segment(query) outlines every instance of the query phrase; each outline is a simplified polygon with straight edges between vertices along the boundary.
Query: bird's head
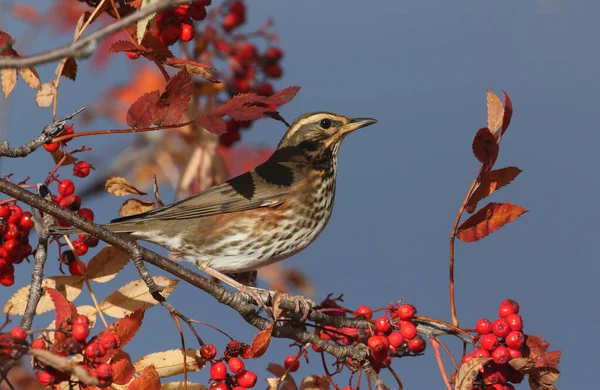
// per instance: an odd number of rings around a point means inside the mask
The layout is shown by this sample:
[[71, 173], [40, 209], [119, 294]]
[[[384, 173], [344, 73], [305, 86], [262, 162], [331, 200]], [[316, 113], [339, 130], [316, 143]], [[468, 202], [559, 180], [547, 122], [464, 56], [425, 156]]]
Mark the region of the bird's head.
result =
[[360, 128], [368, 126], [377, 122], [375, 119], [367, 118], [349, 118], [338, 114], [326, 112], [313, 112], [300, 115], [290, 126], [277, 148], [282, 154], [287, 154], [288, 150], [292, 154], [302, 154], [309, 158], [319, 156], [326, 152], [330, 153], [335, 156], [342, 141], [346, 135]]

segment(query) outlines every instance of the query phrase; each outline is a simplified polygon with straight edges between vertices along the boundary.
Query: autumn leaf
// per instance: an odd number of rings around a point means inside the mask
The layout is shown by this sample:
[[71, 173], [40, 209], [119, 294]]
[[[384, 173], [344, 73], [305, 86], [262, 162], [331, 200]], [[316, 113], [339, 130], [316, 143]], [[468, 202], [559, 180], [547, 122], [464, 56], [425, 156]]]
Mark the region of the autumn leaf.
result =
[[290, 86], [275, 93], [269, 97], [264, 101], [264, 104], [272, 105], [282, 105], [287, 103], [291, 101], [296, 95], [299, 91], [301, 87], [297, 86]]
[[499, 147], [497, 139], [488, 128], [481, 128], [474, 137], [472, 145], [473, 152], [475, 156], [481, 163], [486, 165], [490, 170], [498, 157]]
[[510, 124], [513, 112], [513, 108], [511, 99], [505, 91], [503, 91], [504, 105], [504, 114], [502, 124], [502, 128], [501, 135], [503, 135], [505, 131], [506, 131]]
[[[138, 42], [142, 42], [147, 29], [148, 24], [151, 19], [155, 17], [156, 13], [152, 13], [137, 22], [137, 34]], [[150, 5], [159, 1], [160, 0], [143, 0], [140, 7], [140, 11]]]
[[60, 166], [65, 166], [73, 164], [78, 160], [74, 155], [70, 154], [66, 154], [60, 149], [57, 150], [51, 153], [51, 156], [54, 162], [57, 166], [60, 162]]
[[[42, 280], [42, 287], [55, 289], [65, 296], [67, 300], [73, 302], [81, 292], [83, 281], [80, 276], [55, 276], [46, 278]], [[6, 303], [2, 311], [12, 316], [15, 315], [23, 316], [29, 296], [30, 285], [28, 285], [19, 289]], [[50, 298], [49, 294], [44, 294], [39, 301], [36, 311], [37, 315], [50, 311], [54, 309], [54, 304]]]
[[456, 378], [455, 383], [455, 390], [471, 390], [473, 386], [473, 383], [479, 374], [482, 367], [492, 359], [488, 357], [476, 357], [460, 365], [460, 369]]
[[106, 181], [105, 185], [105, 189], [110, 193], [114, 195], [119, 196], [135, 195], [140, 196], [147, 195], [147, 193], [138, 189], [126, 179], [122, 177], [111, 177]]
[[557, 369], [560, 362], [561, 355], [562, 355], [561, 351], [553, 351], [547, 352], [550, 344], [540, 337], [535, 335], [527, 335], [526, 344], [526, 352], [529, 358], [533, 359], [536, 367], [549, 367]]
[[138, 52], [138, 53], [142, 51], [139, 46], [135, 45], [133, 42], [126, 40], [119, 40], [112, 43], [111, 44], [109, 50], [111, 53], [126, 52]]
[[153, 366], [148, 366], [142, 371], [141, 375], [132, 381], [127, 388], [127, 390], [160, 390], [161, 386], [160, 382], [160, 378], [157, 372]]
[[487, 105], [488, 115], [487, 120], [488, 124], [488, 128], [493, 135], [497, 136], [502, 127], [504, 114], [504, 107], [500, 99], [496, 94], [489, 90], [487, 92]]
[[129, 255], [125, 252], [117, 248], [110, 245], [107, 245], [89, 261], [86, 272], [89, 279], [94, 282], [103, 283], [110, 281], [125, 267], [129, 260]]
[[56, 87], [55, 84], [55, 80], [43, 83], [35, 98], [36, 103], [40, 107], [48, 107], [52, 104]]
[[251, 345], [251, 351], [250, 358], [257, 358], [262, 356], [267, 351], [272, 335], [274, 328], [275, 323], [273, 322], [269, 327], [259, 332], [254, 338]]
[[224, 134], [227, 130], [227, 126], [225, 121], [221, 117], [215, 116], [201, 116], [196, 118], [196, 122], [211, 133], [218, 135]]
[[558, 380], [560, 376], [560, 371], [556, 369], [549, 367], [535, 367], [528, 373], [529, 377], [528, 381], [531, 389], [534, 390], [555, 390], [556, 388], [551, 384]]
[[[54, 304], [56, 314], [55, 323], [58, 328], [63, 328], [67, 324], [67, 320], [72, 320], [77, 313], [75, 306], [70, 302], [57, 290], [52, 288], [46, 287], [45, 290]], [[60, 332], [54, 336], [60, 340], [58, 336], [62, 336], [62, 340], [66, 339], [66, 335]]]
[[478, 186], [469, 199], [466, 208], [474, 209], [479, 201], [490, 195], [497, 190], [507, 185], [515, 179], [522, 171], [516, 167], [512, 166], [483, 173]]
[[[163, 378], [183, 374], [184, 370], [184, 357], [180, 349], [176, 349], [172, 350], [152, 353], [141, 358], [133, 364], [137, 371], [142, 371], [142, 369], [148, 366], [154, 366], [160, 377]], [[185, 360], [187, 369], [187, 372], [199, 371], [199, 370], [203, 369], [206, 363], [197, 349], [186, 349], [186, 356]]]
[[16, 85], [18, 77], [17, 69], [0, 69], [1, 77], [2, 91], [7, 99], [11, 93]]
[[515, 204], [509, 203], [489, 203], [461, 224], [457, 232], [456, 237], [465, 242], [475, 242], [485, 237], [506, 224], [513, 221], [523, 214], [527, 212], [527, 210]]
[[191, 98], [192, 86], [191, 76], [186, 70], [182, 70], [178, 74], [171, 78], [167, 85], [166, 90], [160, 97], [153, 114], [153, 122], [159, 126], [176, 124], [185, 110]]
[[38, 74], [34, 68], [22, 68], [21, 70], [20, 68], [20, 73], [24, 81], [33, 89], [40, 90], [41, 88], [41, 82]]
[[134, 198], [130, 198], [124, 202], [119, 210], [118, 215], [121, 216], [128, 216], [138, 214], [152, 210], [156, 207], [155, 202], [151, 201]]
[[74, 81], [76, 80], [78, 66], [76, 61], [73, 57], [69, 57], [64, 60], [64, 65], [62, 75], [65, 77]]
[[154, 91], [152, 92], [146, 93], [138, 98], [130, 107], [127, 112], [126, 117], [127, 125], [134, 128], [146, 128], [152, 126], [154, 111], [160, 98], [160, 91]]
[[213, 83], [220, 83], [214, 76], [211, 72], [214, 68], [210, 66], [194, 61], [177, 58], [173, 58], [165, 62], [165, 66], [166, 65], [180, 69], [185, 69], [188, 73], [199, 76]]
[[125, 352], [120, 350], [112, 357], [111, 363], [113, 370], [112, 383], [119, 385], [124, 385], [130, 382], [134, 375], [136, 371], [132, 363], [130, 356]]
[[145, 308], [141, 308], [128, 315], [112, 324], [111, 324], [102, 332], [105, 333], [114, 334], [118, 336], [120, 343], [120, 348], [121, 348], [128, 344], [135, 335], [139, 329], [142, 323], [144, 316]]

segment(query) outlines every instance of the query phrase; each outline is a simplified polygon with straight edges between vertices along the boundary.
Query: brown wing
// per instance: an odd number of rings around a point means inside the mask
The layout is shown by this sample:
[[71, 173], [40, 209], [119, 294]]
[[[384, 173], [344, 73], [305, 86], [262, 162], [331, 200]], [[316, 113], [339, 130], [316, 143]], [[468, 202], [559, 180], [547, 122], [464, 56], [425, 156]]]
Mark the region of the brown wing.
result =
[[308, 173], [308, 166], [297, 163], [267, 161], [253, 170], [190, 197], [158, 209], [143, 213], [115, 219], [110, 223], [131, 222], [138, 220], [157, 220], [184, 219], [204, 217], [220, 214], [256, 209], [262, 207], [273, 207], [281, 203], [284, 198], [295, 185], [301, 183], [306, 177]]

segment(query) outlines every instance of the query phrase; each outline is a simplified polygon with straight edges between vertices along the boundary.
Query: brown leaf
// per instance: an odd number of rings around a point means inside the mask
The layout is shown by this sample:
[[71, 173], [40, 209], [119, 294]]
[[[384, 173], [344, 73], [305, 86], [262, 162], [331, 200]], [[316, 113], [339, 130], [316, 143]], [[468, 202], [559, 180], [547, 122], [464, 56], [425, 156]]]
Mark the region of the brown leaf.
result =
[[112, 357], [111, 363], [113, 370], [113, 378], [112, 383], [119, 385], [124, 385], [130, 382], [134, 375], [136, 371], [132, 363], [130, 356], [125, 351], [120, 350]]
[[148, 366], [142, 371], [141, 375], [132, 381], [127, 388], [127, 390], [160, 390], [161, 386], [160, 382], [160, 378], [153, 366]]
[[469, 199], [467, 206], [473, 210], [479, 201], [490, 195], [497, 190], [507, 185], [519, 175], [522, 171], [516, 167], [507, 167], [501, 169], [485, 172], [483, 174], [479, 185]]
[[89, 261], [86, 272], [89, 279], [95, 282], [104, 283], [113, 279], [125, 266], [129, 260], [129, 255], [125, 252], [113, 246], [107, 245]]
[[520, 357], [518, 358], [514, 358], [510, 360], [509, 361], [509, 365], [514, 369], [519, 372], [523, 374], [525, 374], [535, 366], [535, 363], [533, 359], [524, 357]]
[[301, 87], [297, 86], [290, 86], [275, 93], [269, 97], [264, 101], [264, 104], [282, 105], [287, 103], [291, 101], [299, 91]]
[[76, 60], [72, 57], [68, 57], [65, 61], [62, 74], [65, 77], [74, 81], [76, 80], [78, 66]]
[[25, 82], [33, 89], [40, 90], [41, 88], [41, 82], [38, 74], [34, 68], [21, 68], [20, 71], [22, 77]]
[[261, 331], [255, 336], [252, 342], [250, 358], [256, 358], [261, 357], [265, 353], [268, 348], [274, 328], [275, 322], [273, 322], [268, 328]]
[[129, 51], [134, 52], [141, 52], [140, 48], [130, 41], [126, 40], [121, 40], [113, 42], [110, 46], [109, 51], [109, 52], [114, 53], [121, 52], [125, 52]]
[[556, 351], [551, 351], [544, 354], [536, 361], [536, 367], [548, 367], [558, 369], [562, 353], [559, 349]]
[[311, 375], [303, 378], [300, 388], [302, 390], [330, 390], [330, 380], [326, 376], [316, 375]]
[[218, 135], [224, 134], [227, 130], [227, 126], [225, 121], [221, 117], [215, 116], [201, 116], [196, 118], [196, 122], [211, 133]]
[[152, 126], [154, 111], [160, 98], [160, 91], [152, 91], [141, 96], [129, 107], [126, 116], [127, 125], [134, 128], [146, 128]]
[[503, 135], [505, 131], [506, 131], [510, 124], [513, 112], [513, 108], [511, 99], [510, 98], [505, 91], [503, 91], [504, 103], [504, 113], [502, 125], [502, 129], [501, 134]]
[[153, 114], [153, 122], [159, 126], [176, 124], [184, 112], [191, 98], [192, 84], [191, 76], [186, 70], [182, 70], [178, 74], [171, 78], [167, 85], [166, 90], [160, 97]]
[[49, 107], [53, 102], [55, 90], [56, 89], [55, 84], [55, 80], [52, 80], [43, 84], [42, 84], [41, 88], [34, 99], [39, 107]]
[[156, 61], [162, 64], [167, 59], [173, 57], [173, 54], [168, 47], [152, 34], [146, 34], [142, 42], [142, 46], [143, 46], [145, 50], [140, 52], [144, 57], [152, 61]]
[[542, 355], [546, 352], [550, 344], [541, 337], [536, 335], [529, 334], [531, 335], [527, 335], [526, 341], [526, 345], [529, 350], [528, 357], [534, 360], [536, 360]]
[[487, 165], [487, 169], [491, 169], [498, 156], [499, 148], [496, 137], [492, 134], [488, 128], [481, 128], [474, 137], [472, 145], [473, 152], [476, 158], [483, 164]]
[[18, 77], [17, 69], [0, 69], [1, 77], [2, 91], [7, 99], [11, 93], [16, 85]]
[[536, 388], [541, 389], [553, 389], [552, 383], [556, 382], [560, 377], [560, 371], [556, 369], [548, 367], [537, 367], [532, 369], [529, 373], [529, 382], [532, 389]]
[[492, 359], [488, 357], [476, 357], [465, 363], [461, 364], [460, 369], [456, 378], [455, 385], [455, 390], [472, 390], [474, 380], [475, 380], [480, 372], [481, 368]]
[[118, 215], [121, 216], [128, 216], [142, 213], [148, 211], [155, 209], [156, 204], [152, 201], [143, 200], [135, 198], [132, 198], [125, 201], [119, 210]]
[[105, 184], [105, 189], [110, 193], [114, 195], [119, 196], [135, 195], [140, 196], [147, 195], [147, 193], [138, 189], [126, 179], [122, 177], [112, 177], [107, 180]]
[[[60, 162], [60, 166], [65, 166], [73, 164], [78, 160], [75, 156], [71, 155], [66, 155], [66, 158], [62, 150], [59, 149], [51, 153], [51, 155], [55, 164], [59, 164]], [[64, 156], [64, 161], [63, 159]]]
[[528, 211], [517, 204], [508, 203], [489, 203], [461, 224], [458, 229], [456, 237], [465, 242], [475, 242], [485, 237], [506, 224], [513, 221]]
[[496, 94], [489, 90], [487, 92], [487, 104], [488, 116], [487, 120], [488, 124], [488, 129], [493, 133], [496, 137], [500, 131], [502, 127], [504, 114], [504, 107], [500, 99]]
[[185, 69], [188, 73], [199, 76], [214, 83], [220, 83], [213, 75], [210, 71], [215, 69], [210, 66], [194, 61], [177, 58], [173, 58], [165, 62], [165, 66], [166, 65], [180, 69]]

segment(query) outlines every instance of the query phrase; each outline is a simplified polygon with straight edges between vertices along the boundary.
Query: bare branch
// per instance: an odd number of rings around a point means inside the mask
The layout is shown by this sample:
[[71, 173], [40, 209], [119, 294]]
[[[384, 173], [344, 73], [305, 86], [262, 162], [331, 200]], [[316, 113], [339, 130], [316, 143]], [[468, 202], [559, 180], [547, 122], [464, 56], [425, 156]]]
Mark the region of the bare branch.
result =
[[152, 4], [140, 10], [135, 12], [120, 20], [97, 31], [71, 44], [32, 56], [24, 57], [20, 57], [0, 58], [0, 69], [11, 68], [28, 68], [37, 65], [60, 60], [67, 57], [80, 58], [88, 58], [96, 49], [99, 42], [114, 33], [154, 13], [185, 3], [189, 3], [189, 0], [163, 0]]

